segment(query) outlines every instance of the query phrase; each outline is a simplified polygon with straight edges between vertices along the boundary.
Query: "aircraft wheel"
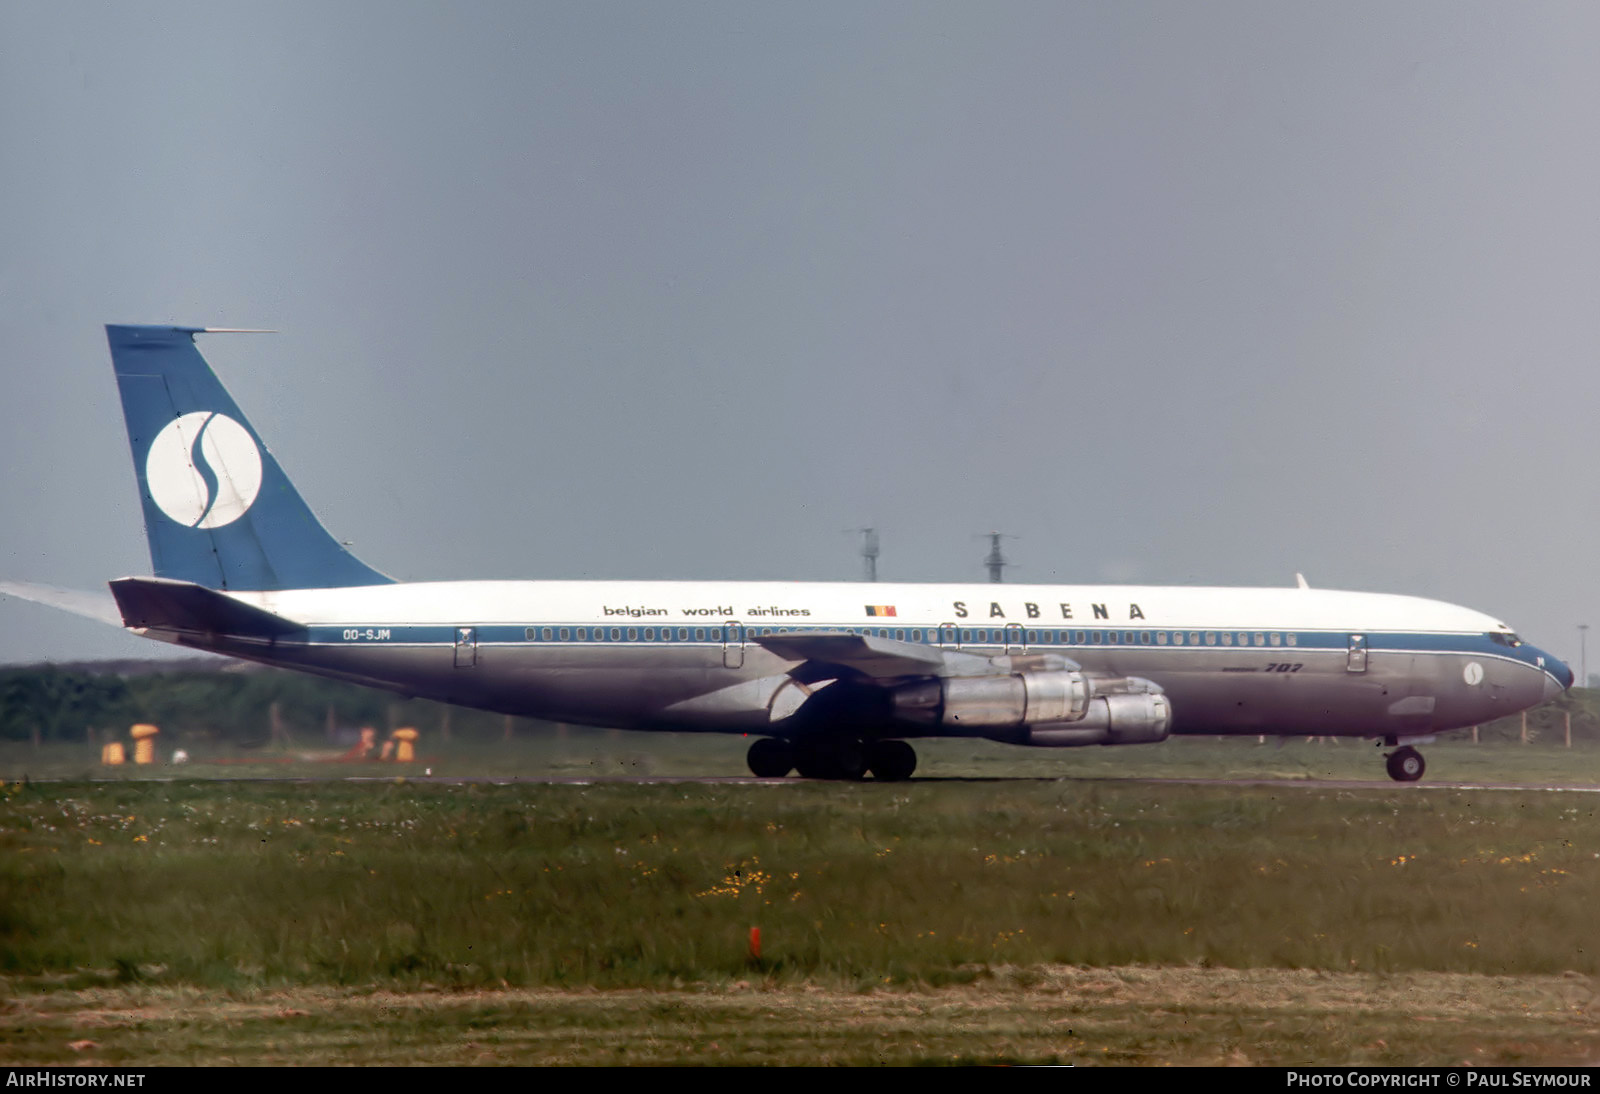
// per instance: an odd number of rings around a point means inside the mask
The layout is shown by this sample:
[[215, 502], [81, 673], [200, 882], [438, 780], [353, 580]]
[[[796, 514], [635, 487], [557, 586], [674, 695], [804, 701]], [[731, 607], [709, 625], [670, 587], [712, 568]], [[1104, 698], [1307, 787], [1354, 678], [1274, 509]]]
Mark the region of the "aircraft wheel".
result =
[[858, 738], [840, 737], [833, 740], [831, 749], [832, 779], [860, 780], [864, 778], [868, 769], [866, 748]]
[[795, 766], [800, 776], [809, 779], [824, 779], [829, 777], [826, 761], [826, 750], [816, 741], [803, 739], [796, 742], [794, 750]]
[[794, 751], [788, 742], [777, 738], [761, 738], [752, 743], [748, 751], [747, 760], [749, 768], [754, 775], [764, 778], [781, 778], [787, 776], [795, 765]]
[[867, 770], [866, 752], [861, 741], [852, 737], [831, 736], [798, 741], [795, 752], [795, 765], [803, 777], [815, 779], [836, 779], [858, 780], [863, 778]]
[[1399, 749], [1386, 758], [1387, 772], [1393, 780], [1404, 782], [1413, 782], [1419, 780], [1425, 771], [1426, 766], [1423, 756], [1414, 748], [1407, 746]]
[[903, 740], [879, 740], [868, 746], [867, 765], [874, 776], [881, 781], [898, 781], [908, 779], [916, 768], [917, 758], [913, 747]]

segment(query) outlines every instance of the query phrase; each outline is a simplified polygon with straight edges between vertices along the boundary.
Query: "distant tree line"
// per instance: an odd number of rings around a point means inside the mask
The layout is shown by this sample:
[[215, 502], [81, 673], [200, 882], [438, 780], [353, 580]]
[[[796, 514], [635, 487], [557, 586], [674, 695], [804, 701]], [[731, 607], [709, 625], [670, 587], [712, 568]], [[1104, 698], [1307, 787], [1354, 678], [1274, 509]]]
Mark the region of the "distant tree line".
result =
[[399, 696], [361, 686], [278, 670], [218, 662], [219, 667], [188, 667], [163, 671], [117, 663], [110, 672], [94, 665], [12, 667], [0, 669], [0, 739], [75, 742], [125, 735], [132, 723], [151, 723], [160, 727], [164, 741], [224, 741], [240, 747], [262, 747], [273, 741], [275, 727], [295, 743], [318, 744], [349, 737], [351, 731], [367, 725], [384, 730], [412, 724], [431, 738], [501, 739], [510, 731], [525, 733], [547, 728], [549, 724], [482, 712]]
[[[551, 728], [546, 723], [460, 708], [297, 673], [220, 661], [166, 670], [160, 662], [0, 668], [0, 739], [79, 742], [125, 734], [131, 724], [145, 722], [160, 726], [165, 741], [224, 741], [242, 747], [263, 747], [274, 740], [274, 727], [296, 743], [329, 743], [364, 725], [386, 730], [402, 725], [415, 726], [431, 738], [502, 739], [508, 732], [529, 733]], [[1600, 743], [1600, 690], [1577, 689], [1526, 713], [1527, 740], [1558, 744], [1565, 739], [1569, 714], [1573, 743]], [[1523, 716], [1517, 715], [1479, 727], [1480, 741], [1520, 741], [1524, 732]]]

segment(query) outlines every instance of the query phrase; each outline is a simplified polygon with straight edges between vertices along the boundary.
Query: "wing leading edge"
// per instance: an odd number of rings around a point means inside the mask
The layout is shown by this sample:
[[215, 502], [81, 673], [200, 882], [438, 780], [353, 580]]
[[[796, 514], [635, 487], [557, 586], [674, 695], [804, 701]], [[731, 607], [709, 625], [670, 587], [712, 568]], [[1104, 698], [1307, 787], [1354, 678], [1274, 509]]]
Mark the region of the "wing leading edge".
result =
[[839, 632], [833, 633], [759, 635], [750, 640], [785, 659], [802, 662], [789, 674], [798, 678], [819, 678], [817, 673], [837, 675], [841, 669], [876, 680], [920, 676], [952, 677], [989, 675], [1005, 671], [990, 658], [877, 636]]

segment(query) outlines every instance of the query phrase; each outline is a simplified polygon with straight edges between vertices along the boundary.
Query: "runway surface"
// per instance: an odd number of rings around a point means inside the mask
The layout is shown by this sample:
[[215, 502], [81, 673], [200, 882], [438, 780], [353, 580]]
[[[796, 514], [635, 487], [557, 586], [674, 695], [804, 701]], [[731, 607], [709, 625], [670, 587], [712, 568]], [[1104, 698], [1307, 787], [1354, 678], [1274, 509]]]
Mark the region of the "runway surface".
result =
[[[992, 776], [929, 776], [880, 785], [870, 778], [853, 785], [911, 786], [941, 784], [1051, 782], [1090, 785], [1116, 784], [1222, 786], [1301, 790], [1389, 791], [1408, 793], [1435, 791], [1526, 791], [1600, 794], [1600, 786], [1583, 784], [1459, 782], [1427, 782], [1401, 783], [1386, 779], [1343, 780], [1243, 778]], [[307, 775], [189, 776], [166, 775], [145, 780], [99, 779], [94, 782], [167, 781], [233, 783], [411, 783], [445, 785], [742, 785], [778, 787], [815, 785], [826, 781], [794, 778], [760, 778], [752, 776], [558, 775], [456, 775], [407, 774], [384, 776]], [[54, 779], [33, 779], [37, 782], [78, 781]], [[840, 781], [830, 785], [851, 785]]]

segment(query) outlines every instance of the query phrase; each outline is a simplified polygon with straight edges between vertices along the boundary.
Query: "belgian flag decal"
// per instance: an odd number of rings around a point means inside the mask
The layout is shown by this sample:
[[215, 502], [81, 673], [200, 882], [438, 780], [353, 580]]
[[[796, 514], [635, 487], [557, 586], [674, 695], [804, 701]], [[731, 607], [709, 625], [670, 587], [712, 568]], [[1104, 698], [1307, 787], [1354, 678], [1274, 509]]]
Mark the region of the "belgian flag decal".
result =
[[896, 607], [892, 605], [869, 605], [864, 607], [867, 617], [897, 617]]

